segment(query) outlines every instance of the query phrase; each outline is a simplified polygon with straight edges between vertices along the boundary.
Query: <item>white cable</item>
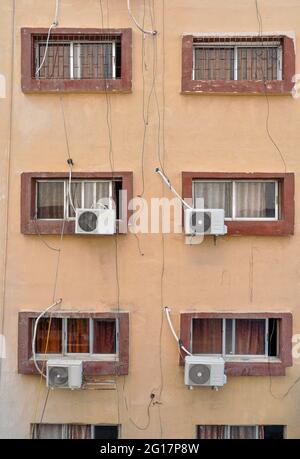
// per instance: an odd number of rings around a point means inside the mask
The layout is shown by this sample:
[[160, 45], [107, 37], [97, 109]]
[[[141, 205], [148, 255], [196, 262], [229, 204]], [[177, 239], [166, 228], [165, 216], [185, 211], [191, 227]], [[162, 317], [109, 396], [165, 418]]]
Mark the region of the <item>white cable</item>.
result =
[[68, 194], [69, 202], [76, 216], [76, 208], [74, 206], [71, 193], [72, 175], [72, 166], [73, 165], [69, 164], [69, 177], [68, 190]]
[[155, 30], [146, 30], [141, 27], [133, 15], [131, 9], [131, 5], [130, 0], [127, 0], [127, 6], [129, 14], [131, 17], [136, 26], [139, 30], [145, 34], [156, 36], [158, 32]]
[[62, 299], [60, 299], [45, 309], [37, 318], [35, 322], [34, 327], [32, 342], [32, 353], [34, 364], [39, 373], [45, 378], [46, 378], [46, 376], [42, 371], [38, 365], [36, 359], [36, 353], [35, 348], [36, 348], [35, 344], [37, 331], [38, 324], [40, 320], [48, 311], [62, 302]]
[[186, 354], [192, 356], [192, 355], [184, 346], [179, 339], [175, 331], [171, 320], [170, 315], [171, 310], [167, 307], [165, 307], [165, 312], [169, 326], [173, 335], [179, 346]]
[[182, 205], [189, 209], [193, 209], [193, 207], [188, 204], [179, 194], [173, 187], [170, 181], [162, 171], [158, 168], [154, 171], [158, 173], [169, 188], [178, 198], [181, 201]]
[[58, 24], [59, 5], [59, 0], [56, 0], [55, 17], [55, 18], [53, 22], [50, 26], [48, 32], [45, 50], [43, 58], [40, 65], [36, 71], [35, 74], [37, 76], [43, 66], [47, 55], [50, 37], [52, 28], [57, 27], [59, 23]]

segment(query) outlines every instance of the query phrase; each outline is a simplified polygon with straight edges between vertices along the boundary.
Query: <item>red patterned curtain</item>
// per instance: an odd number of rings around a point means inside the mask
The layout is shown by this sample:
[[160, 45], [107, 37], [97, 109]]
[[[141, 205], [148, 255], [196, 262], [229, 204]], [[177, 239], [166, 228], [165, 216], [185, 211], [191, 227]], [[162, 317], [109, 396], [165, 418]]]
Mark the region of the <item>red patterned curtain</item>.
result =
[[192, 352], [196, 354], [222, 354], [222, 319], [194, 319], [192, 327], [193, 338], [192, 343]]
[[116, 320], [94, 320], [94, 334], [93, 353], [100, 354], [114, 354], [116, 351]]
[[236, 319], [236, 354], [251, 355], [264, 355], [265, 351], [265, 319]]
[[[62, 319], [58, 318], [52, 318], [51, 321], [48, 344], [47, 349], [47, 353], [61, 354], [62, 350]], [[48, 318], [41, 318], [39, 321], [37, 330], [36, 341], [36, 353], [40, 354], [44, 354], [46, 350], [46, 346], [49, 327], [50, 319]]]
[[89, 319], [68, 319], [67, 324], [67, 353], [89, 353]]

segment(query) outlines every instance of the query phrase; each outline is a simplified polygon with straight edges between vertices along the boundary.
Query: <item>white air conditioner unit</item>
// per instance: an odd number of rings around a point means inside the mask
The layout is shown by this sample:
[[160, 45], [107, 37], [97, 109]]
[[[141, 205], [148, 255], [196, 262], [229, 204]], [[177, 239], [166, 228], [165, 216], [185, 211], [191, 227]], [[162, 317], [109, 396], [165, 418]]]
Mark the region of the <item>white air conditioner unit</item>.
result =
[[76, 209], [76, 218], [75, 233], [78, 234], [101, 235], [111, 235], [115, 234], [116, 230], [116, 213], [115, 209]]
[[225, 214], [224, 209], [185, 209], [185, 233], [188, 235], [193, 235], [197, 236], [204, 235], [215, 235], [215, 236], [227, 234], [227, 227], [224, 223]]
[[46, 383], [49, 388], [77, 389], [79, 389], [82, 387], [82, 361], [76, 360], [48, 360], [47, 362]]
[[225, 362], [222, 357], [208, 356], [185, 356], [185, 372], [184, 381], [187, 386], [208, 386], [217, 387], [222, 386], [227, 383], [227, 378], [224, 372]]

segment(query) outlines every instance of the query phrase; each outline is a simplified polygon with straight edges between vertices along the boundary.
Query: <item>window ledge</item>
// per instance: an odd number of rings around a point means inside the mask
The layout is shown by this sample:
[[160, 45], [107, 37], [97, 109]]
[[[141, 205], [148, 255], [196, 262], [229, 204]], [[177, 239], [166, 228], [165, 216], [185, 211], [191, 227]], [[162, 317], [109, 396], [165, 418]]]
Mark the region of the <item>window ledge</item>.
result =
[[182, 94], [192, 94], [199, 95], [216, 93], [214, 94], [247, 95], [270, 95], [290, 95], [294, 86], [294, 83], [281, 80], [264, 81], [260, 80], [241, 80], [237, 81], [219, 80], [213, 80], [209, 81], [203, 80], [190, 80], [184, 84], [182, 90]]

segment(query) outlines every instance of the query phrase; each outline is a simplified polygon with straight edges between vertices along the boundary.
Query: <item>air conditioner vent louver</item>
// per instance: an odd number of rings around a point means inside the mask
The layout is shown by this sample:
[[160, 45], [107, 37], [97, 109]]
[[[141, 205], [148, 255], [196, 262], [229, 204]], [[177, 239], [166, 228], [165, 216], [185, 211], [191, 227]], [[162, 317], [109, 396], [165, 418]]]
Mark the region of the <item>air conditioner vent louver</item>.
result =
[[76, 209], [76, 218], [75, 233], [78, 234], [101, 235], [110, 235], [115, 234], [116, 230], [116, 213], [115, 209]]
[[197, 236], [204, 235], [222, 235], [227, 234], [227, 227], [224, 223], [225, 216], [224, 209], [185, 209], [185, 233], [188, 235], [193, 235]]
[[64, 367], [51, 367], [49, 370], [49, 385], [53, 387], [68, 387], [68, 368]]
[[204, 384], [208, 382], [210, 378], [210, 367], [202, 364], [195, 365], [191, 366], [189, 370], [189, 377], [192, 382], [198, 385], [200, 385]]

